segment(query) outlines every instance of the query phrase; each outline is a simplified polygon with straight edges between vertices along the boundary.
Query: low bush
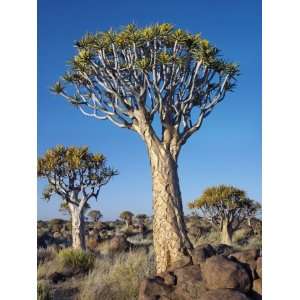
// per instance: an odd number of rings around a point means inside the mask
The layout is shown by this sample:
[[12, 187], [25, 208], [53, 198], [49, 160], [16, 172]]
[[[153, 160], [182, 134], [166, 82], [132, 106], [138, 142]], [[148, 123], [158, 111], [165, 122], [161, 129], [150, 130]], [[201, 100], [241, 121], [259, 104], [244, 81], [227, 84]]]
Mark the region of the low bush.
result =
[[95, 258], [94, 254], [80, 250], [70, 249], [72, 248], [68, 248], [61, 250], [58, 254], [58, 256], [59, 260], [63, 267], [71, 270], [75, 272], [86, 272], [92, 269], [94, 265], [95, 259]]
[[48, 283], [44, 281], [39, 281], [37, 284], [37, 300], [52, 300], [53, 298], [52, 299], [50, 288]]

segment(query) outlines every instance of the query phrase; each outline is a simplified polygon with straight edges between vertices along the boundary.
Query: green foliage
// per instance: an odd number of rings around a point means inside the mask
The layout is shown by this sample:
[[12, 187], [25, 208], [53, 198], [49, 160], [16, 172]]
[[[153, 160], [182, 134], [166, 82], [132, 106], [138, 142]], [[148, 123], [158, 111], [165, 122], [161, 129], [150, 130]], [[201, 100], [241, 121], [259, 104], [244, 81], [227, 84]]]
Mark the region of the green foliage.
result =
[[101, 212], [98, 210], [93, 210], [89, 211], [88, 215], [94, 222], [98, 222], [102, 216]]
[[90, 270], [94, 267], [95, 257], [92, 253], [89, 253], [82, 250], [78, 250], [67, 248], [62, 250], [58, 253], [58, 257], [60, 262], [61, 263], [63, 268], [67, 268], [73, 270], [71, 271], [75, 271], [86, 272]]
[[225, 207], [231, 209], [250, 206], [254, 202], [246, 197], [245, 191], [239, 189], [232, 186], [219, 185], [219, 186], [207, 188], [203, 193], [201, 197], [197, 199], [189, 205], [191, 209], [192, 208], [200, 208], [206, 205], [211, 206], [217, 206], [221, 205], [221, 207]]
[[260, 204], [248, 198], [245, 191], [232, 186], [221, 185], [208, 188], [204, 191], [201, 197], [188, 204], [189, 209], [200, 209], [200, 210], [204, 216], [211, 220], [212, 224], [223, 226], [223, 221], [227, 221], [230, 226], [236, 230], [246, 218], [250, 218], [255, 216], [260, 209]]
[[[184, 30], [175, 28], [172, 24], [166, 23], [161, 23], [150, 26], [138, 28], [134, 24], [130, 24], [118, 31], [109, 30], [104, 32], [88, 33], [75, 43], [77, 50], [77, 54], [71, 59], [70, 63], [71, 69], [53, 87], [52, 91], [59, 94], [64, 92], [64, 86], [62, 82], [69, 83], [75, 83], [84, 86], [90, 84], [86, 77], [82, 75], [82, 71], [88, 74], [95, 72], [94, 67], [99, 64], [97, 54], [104, 50], [106, 57], [110, 62], [108, 66], [113, 66], [116, 54], [120, 61], [123, 61], [122, 66], [123, 70], [131, 70], [136, 67], [144, 71], [150, 71], [153, 65], [166, 65], [171, 62], [175, 62], [181, 65], [183, 61], [191, 63], [200, 61], [209, 68], [219, 73], [227, 74], [233, 78], [239, 74], [238, 65], [226, 62], [219, 57], [219, 50], [215, 47], [207, 40], [202, 38], [199, 33], [192, 34]], [[122, 51], [135, 48], [147, 55], [143, 56], [138, 55], [135, 59], [135, 65], [127, 64], [123, 56]], [[157, 59], [150, 56], [150, 49], [155, 49], [154, 43], [159, 43], [160, 47], [157, 53]], [[175, 54], [171, 54], [175, 45], [180, 45], [182, 50]], [[74, 97], [74, 103], [76, 102], [76, 97]], [[77, 99], [80, 103], [81, 100]]]
[[51, 295], [49, 284], [44, 281], [39, 281], [37, 284], [37, 299], [40, 300], [51, 300], [53, 299]]
[[120, 218], [124, 220], [131, 220], [134, 215], [132, 212], [128, 211], [124, 211], [120, 214]]
[[49, 200], [54, 193], [57, 193], [62, 196], [65, 195], [65, 200], [67, 202], [71, 192], [78, 191], [81, 187], [86, 188], [94, 188], [99, 187], [107, 183], [111, 177], [117, 174], [117, 171], [111, 168], [106, 166], [106, 158], [101, 154], [96, 153], [96, 154], [89, 153], [88, 147], [67, 147], [59, 145], [47, 151], [44, 156], [38, 159], [38, 164], [37, 175], [48, 180], [49, 185], [44, 190], [43, 195], [45, 199]]

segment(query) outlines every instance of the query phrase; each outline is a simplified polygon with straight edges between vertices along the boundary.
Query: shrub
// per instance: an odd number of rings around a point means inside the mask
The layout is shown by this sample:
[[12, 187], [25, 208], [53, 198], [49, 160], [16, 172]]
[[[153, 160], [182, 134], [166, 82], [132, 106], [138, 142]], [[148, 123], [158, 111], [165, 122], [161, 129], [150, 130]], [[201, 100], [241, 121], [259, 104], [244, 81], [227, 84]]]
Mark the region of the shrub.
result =
[[57, 252], [54, 247], [49, 247], [45, 248], [39, 248], [37, 251], [37, 261], [38, 265], [52, 260], [56, 257], [57, 253]]
[[67, 268], [75, 272], [75, 271], [82, 272], [86, 272], [92, 269], [94, 265], [95, 260], [95, 256], [91, 253], [82, 251], [83, 250], [77, 250], [69, 248], [68, 248], [61, 250], [58, 254], [58, 255], [60, 262], [64, 268]]
[[117, 256], [113, 259], [107, 257], [102, 259], [98, 259], [94, 269], [86, 278], [86, 280], [82, 285], [80, 296], [80, 300], [133, 300], [138, 298], [138, 294], [139, 286], [144, 277], [152, 275], [155, 273], [153, 252], [152, 251], [148, 254], [144, 251], [134, 251], [136, 252], [123, 253]]
[[52, 298], [49, 285], [44, 281], [39, 281], [37, 284], [37, 299], [40, 300], [51, 300]]

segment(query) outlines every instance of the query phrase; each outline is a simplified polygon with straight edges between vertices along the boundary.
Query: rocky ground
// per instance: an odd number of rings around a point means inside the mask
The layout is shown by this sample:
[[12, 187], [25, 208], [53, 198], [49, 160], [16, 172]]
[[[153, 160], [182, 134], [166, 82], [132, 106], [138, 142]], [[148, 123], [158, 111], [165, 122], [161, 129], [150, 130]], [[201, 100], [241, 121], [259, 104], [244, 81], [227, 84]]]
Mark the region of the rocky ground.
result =
[[38, 222], [38, 289], [39, 300], [69, 300], [73, 299], [84, 300], [132, 300], [136, 299], [143, 300], [161, 299], [186, 300], [190, 299], [211, 300], [218, 300], [261, 299], [261, 222], [257, 221], [255, 226], [251, 228], [246, 224], [234, 235], [232, 247], [221, 244], [218, 233], [203, 219], [196, 217], [190, 217], [186, 219], [190, 237], [195, 247], [191, 260], [182, 261], [171, 267], [165, 274], [155, 274], [155, 268], [152, 241], [152, 228], [151, 219], [147, 219], [142, 227], [137, 224], [128, 226], [121, 221], [94, 223], [88, 222], [86, 226], [86, 237], [88, 252], [93, 258], [93, 263], [91, 267], [70, 268], [62, 264], [63, 250], [68, 250], [71, 244], [70, 222], [59, 219]]

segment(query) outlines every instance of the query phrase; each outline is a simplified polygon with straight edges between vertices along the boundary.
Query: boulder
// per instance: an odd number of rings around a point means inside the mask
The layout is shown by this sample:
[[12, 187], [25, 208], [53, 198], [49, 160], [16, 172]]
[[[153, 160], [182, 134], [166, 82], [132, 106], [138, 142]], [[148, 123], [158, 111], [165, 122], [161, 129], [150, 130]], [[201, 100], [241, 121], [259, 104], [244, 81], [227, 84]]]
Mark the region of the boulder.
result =
[[194, 264], [200, 264], [206, 260], [207, 258], [212, 256], [216, 254], [216, 252], [213, 247], [209, 244], [202, 244], [193, 249], [192, 254], [192, 259]]
[[138, 300], [151, 300], [162, 299], [163, 295], [167, 299], [173, 289], [172, 286], [168, 285], [165, 283], [163, 278], [158, 276], [154, 276], [154, 277], [144, 279], [140, 285], [139, 294]]
[[234, 252], [234, 248], [228, 245], [224, 244], [216, 244], [218, 245], [214, 245], [214, 249], [217, 255], [220, 255], [227, 256]]
[[242, 251], [231, 253], [233, 254], [229, 255], [234, 257], [241, 262], [246, 263], [249, 261], [256, 260], [259, 255], [259, 251], [256, 249], [251, 249], [249, 250]]
[[253, 279], [256, 279], [257, 277], [255, 269], [256, 269], [256, 260], [259, 254], [259, 251], [256, 249], [250, 249], [252, 250], [241, 251], [232, 253], [229, 257], [233, 257], [239, 261], [240, 262], [246, 265], [246, 266], [249, 270], [251, 273]]
[[177, 280], [176, 286], [173, 294], [171, 299], [185, 300], [198, 299], [202, 293], [207, 290], [203, 281], [202, 280], [201, 271], [198, 265], [191, 265], [183, 268], [178, 269], [174, 271], [174, 275], [176, 276]]
[[259, 257], [256, 261], [256, 269], [255, 267], [256, 274], [260, 277], [258, 278], [262, 278], [262, 257]]
[[252, 287], [252, 279], [247, 270], [242, 265], [237, 262], [232, 261], [227, 258], [223, 256], [213, 256], [207, 259], [201, 266], [202, 275], [205, 282], [206, 286], [209, 290], [222, 289], [235, 289], [244, 292], [248, 292]]
[[253, 281], [253, 290], [257, 293], [261, 295], [262, 293], [262, 280], [263, 279], [259, 278]]
[[203, 300], [250, 300], [246, 295], [240, 292], [235, 290], [223, 289], [216, 289], [218, 290], [213, 290], [205, 292], [198, 298], [196, 299]]

